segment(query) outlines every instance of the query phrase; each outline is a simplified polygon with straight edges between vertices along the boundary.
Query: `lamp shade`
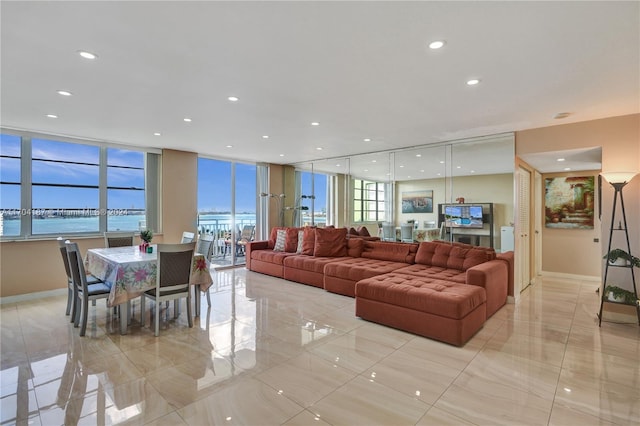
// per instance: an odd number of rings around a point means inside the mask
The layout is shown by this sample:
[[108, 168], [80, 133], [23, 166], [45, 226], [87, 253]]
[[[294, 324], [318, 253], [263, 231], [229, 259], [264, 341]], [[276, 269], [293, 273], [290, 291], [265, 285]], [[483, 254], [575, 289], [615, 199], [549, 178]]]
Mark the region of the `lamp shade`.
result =
[[639, 172], [602, 172], [601, 175], [605, 179], [611, 184], [618, 183], [626, 183], [632, 180]]

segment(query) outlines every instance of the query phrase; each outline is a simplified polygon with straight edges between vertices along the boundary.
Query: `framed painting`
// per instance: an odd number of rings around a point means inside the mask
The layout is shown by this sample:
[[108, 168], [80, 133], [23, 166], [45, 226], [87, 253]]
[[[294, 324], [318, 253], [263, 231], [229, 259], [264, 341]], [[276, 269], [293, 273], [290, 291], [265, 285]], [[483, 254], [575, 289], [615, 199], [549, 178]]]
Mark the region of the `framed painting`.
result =
[[594, 185], [595, 181], [594, 176], [570, 176], [564, 177], [545, 178], [545, 227], [550, 228], [575, 229], [594, 229], [594, 212], [595, 200]]
[[421, 191], [417, 191], [403, 192], [401, 197], [402, 201], [402, 213], [433, 213], [433, 190], [425, 190]]

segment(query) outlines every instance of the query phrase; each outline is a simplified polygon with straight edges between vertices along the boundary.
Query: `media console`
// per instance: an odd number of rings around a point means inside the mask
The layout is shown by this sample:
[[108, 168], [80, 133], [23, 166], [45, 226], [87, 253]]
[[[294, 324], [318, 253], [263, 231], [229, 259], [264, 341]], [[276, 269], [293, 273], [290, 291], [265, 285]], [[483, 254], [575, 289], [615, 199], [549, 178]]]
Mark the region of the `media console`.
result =
[[488, 237], [489, 243], [489, 247], [494, 248], [494, 236], [493, 203], [450, 203], [445, 204], [438, 204], [438, 227], [444, 226], [448, 240], [454, 240], [469, 243], [477, 246], [481, 246], [481, 237]]

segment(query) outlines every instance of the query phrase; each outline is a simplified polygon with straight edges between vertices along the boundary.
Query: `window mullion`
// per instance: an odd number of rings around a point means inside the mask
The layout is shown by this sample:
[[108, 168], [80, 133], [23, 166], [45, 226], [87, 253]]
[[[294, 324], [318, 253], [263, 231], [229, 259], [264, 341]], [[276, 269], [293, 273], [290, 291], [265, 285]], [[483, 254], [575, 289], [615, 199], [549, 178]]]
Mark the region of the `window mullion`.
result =
[[107, 201], [108, 197], [107, 180], [107, 147], [103, 146], [100, 148], [99, 167], [99, 217], [99, 232], [104, 233], [107, 229]]
[[[32, 164], [31, 158], [32, 154], [31, 143], [31, 138], [26, 136], [21, 136], [21, 210], [24, 211], [30, 212], [32, 207], [32, 180], [31, 176]], [[21, 214], [20, 219], [20, 235], [25, 238], [31, 235], [32, 228], [31, 215], [29, 214]]]

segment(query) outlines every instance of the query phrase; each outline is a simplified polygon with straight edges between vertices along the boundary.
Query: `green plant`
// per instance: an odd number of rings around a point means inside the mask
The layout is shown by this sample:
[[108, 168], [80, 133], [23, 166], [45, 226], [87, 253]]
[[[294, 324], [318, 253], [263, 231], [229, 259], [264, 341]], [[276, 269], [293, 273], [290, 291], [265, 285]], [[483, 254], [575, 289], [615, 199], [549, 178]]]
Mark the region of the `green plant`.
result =
[[150, 243], [153, 237], [153, 231], [148, 229], [146, 230], [142, 230], [140, 233], [140, 238], [147, 243]]
[[605, 286], [605, 295], [612, 295], [616, 299], [622, 298], [624, 303], [635, 304], [636, 302], [636, 298], [633, 292], [621, 288], [616, 286], [610, 285]]
[[618, 259], [621, 258], [628, 261], [631, 265], [640, 268], [640, 258], [637, 257], [630, 254], [624, 250], [619, 248], [615, 248], [608, 253], [603, 256], [603, 259], [607, 259], [610, 262], [614, 262]]

